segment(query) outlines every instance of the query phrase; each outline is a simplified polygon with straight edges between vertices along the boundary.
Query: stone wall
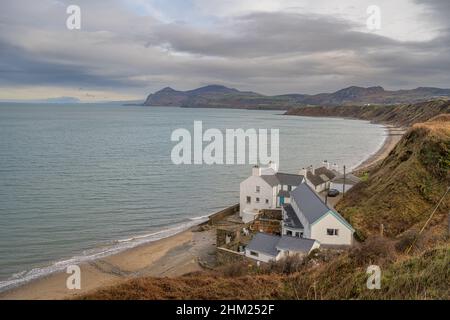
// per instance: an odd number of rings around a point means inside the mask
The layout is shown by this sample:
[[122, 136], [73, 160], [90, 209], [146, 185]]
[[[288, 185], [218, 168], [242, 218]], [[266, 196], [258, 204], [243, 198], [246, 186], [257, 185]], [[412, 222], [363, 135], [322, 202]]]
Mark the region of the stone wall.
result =
[[240, 205], [238, 204], [234, 204], [236, 205], [231, 206], [209, 216], [209, 220], [208, 223], [209, 225], [213, 225], [227, 217], [230, 216], [234, 215], [234, 214], [239, 212], [239, 209]]
[[251, 228], [252, 231], [257, 232], [261, 232], [279, 235], [281, 235], [281, 222], [282, 221], [278, 220], [260, 218], [256, 220], [255, 220]]
[[247, 259], [244, 255], [243, 253], [239, 253], [225, 248], [218, 247], [216, 251], [216, 261], [218, 265], [223, 265], [230, 264], [232, 263], [245, 261]]
[[260, 210], [260, 216], [261, 218], [277, 220], [282, 220], [282, 210], [280, 209], [262, 209], [264, 210]]
[[238, 242], [240, 239], [240, 229], [230, 229], [222, 228], [218, 227], [216, 231], [216, 235], [217, 237], [216, 242], [216, 246], [218, 247], [222, 247], [234, 242]]

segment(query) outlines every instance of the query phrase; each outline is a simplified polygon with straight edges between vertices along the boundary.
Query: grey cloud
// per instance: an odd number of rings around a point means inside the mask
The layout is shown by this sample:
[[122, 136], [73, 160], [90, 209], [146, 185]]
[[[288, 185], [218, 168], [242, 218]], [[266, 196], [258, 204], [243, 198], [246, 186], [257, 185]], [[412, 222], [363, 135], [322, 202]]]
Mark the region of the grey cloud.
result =
[[[52, 1], [43, 0], [44, 6], [39, 9], [36, 1], [21, 0], [16, 3], [26, 3], [27, 8], [24, 12], [18, 4], [1, 5], [0, 22], [0, 85], [43, 85], [89, 87], [127, 90], [146, 94], [167, 85], [185, 89], [209, 83], [217, 83], [270, 94], [294, 92], [311, 93], [334, 90], [349, 85], [382, 85], [394, 88], [405, 86], [447, 86], [450, 80], [449, 35], [444, 26], [440, 37], [426, 42], [401, 42], [374, 34], [355, 31], [358, 26], [348, 22], [327, 16], [284, 13], [255, 13], [224, 21], [208, 29], [179, 23], [164, 23], [151, 17], [140, 17], [128, 10], [124, 10], [117, 1], [105, 5], [99, 2], [81, 1], [83, 16], [83, 29], [79, 32], [68, 32], [63, 25], [64, 7], [69, 1], [60, 2], [55, 6], [51, 5]], [[441, 1], [441, 6], [428, 6], [429, 10], [440, 11], [447, 2]], [[32, 13], [35, 6], [42, 15], [36, 16]]]

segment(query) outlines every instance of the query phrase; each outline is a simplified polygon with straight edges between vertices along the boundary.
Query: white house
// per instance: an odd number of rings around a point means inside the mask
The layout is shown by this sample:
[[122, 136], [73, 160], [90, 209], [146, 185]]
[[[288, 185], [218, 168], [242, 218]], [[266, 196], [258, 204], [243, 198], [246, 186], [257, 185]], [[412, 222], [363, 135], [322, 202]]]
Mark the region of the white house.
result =
[[330, 189], [335, 189], [342, 193], [344, 192], [344, 183], [345, 185], [345, 193], [349, 190], [355, 185], [361, 181], [361, 179], [350, 173], [345, 175], [345, 179], [343, 174], [340, 174], [334, 178], [331, 182]]
[[312, 165], [310, 167], [302, 169], [299, 173], [304, 176], [308, 185], [313, 188], [317, 192], [321, 192], [330, 189], [332, 180], [339, 174], [336, 170], [330, 169], [325, 166], [314, 169]]
[[303, 183], [290, 193], [290, 203], [283, 206], [282, 212], [283, 216], [282, 231], [282, 235], [312, 239], [317, 240], [321, 245], [334, 246], [347, 246], [352, 245], [354, 230], [350, 224], [337, 212], [324, 203], [314, 190], [306, 183]]
[[278, 236], [265, 233], [257, 233], [246, 247], [245, 250], [245, 256], [249, 258], [263, 262], [277, 261], [287, 256], [291, 256], [295, 255], [300, 256], [304, 256], [308, 254], [314, 249], [319, 248], [320, 244], [316, 241], [311, 239], [299, 238], [288, 236]]
[[283, 173], [278, 172], [277, 164], [272, 163], [266, 168], [262, 168], [258, 166], [253, 167], [251, 176], [240, 183], [240, 215], [244, 223], [252, 222], [262, 209], [276, 209], [289, 202], [290, 194], [297, 186], [304, 182], [304, 177], [300, 175]]

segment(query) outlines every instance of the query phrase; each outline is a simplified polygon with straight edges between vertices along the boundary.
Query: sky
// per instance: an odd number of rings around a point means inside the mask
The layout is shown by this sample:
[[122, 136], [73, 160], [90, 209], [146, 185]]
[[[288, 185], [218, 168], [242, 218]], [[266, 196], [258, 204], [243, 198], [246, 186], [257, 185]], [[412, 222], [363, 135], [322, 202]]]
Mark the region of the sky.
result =
[[[64, 97], [75, 97], [85, 102], [111, 100], [143, 100], [148, 94], [168, 86], [180, 90], [186, 90], [209, 84], [218, 84], [265, 94], [308, 93], [332, 92], [351, 85], [366, 86], [380, 85], [390, 90], [415, 88], [421, 86], [450, 87], [450, 6], [449, 0], [346, 0], [334, 1], [312, 0], [108, 0], [1, 0], [0, 5], [0, 100], [31, 100]], [[65, 24], [70, 15], [66, 12], [68, 5], [77, 5], [81, 10], [81, 29], [70, 30]], [[371, 15], [366, 9], [373, 4], [380, 10], [380, 29], [368, 28], [367, 21]]]

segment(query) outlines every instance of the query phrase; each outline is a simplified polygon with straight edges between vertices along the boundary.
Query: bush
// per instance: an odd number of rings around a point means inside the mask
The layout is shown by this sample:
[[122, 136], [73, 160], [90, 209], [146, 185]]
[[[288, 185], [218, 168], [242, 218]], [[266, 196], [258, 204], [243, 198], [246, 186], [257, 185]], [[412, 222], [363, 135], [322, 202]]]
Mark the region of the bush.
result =
[[241, 261], [242, 262], [237, 262], [229, 264], [219, 269], [219, 271], [223, 276], [228, 277], [240, 277], [248, 274], [249, 272], [249, 267], [248, 263]]
[[305, 264], [304, 261], [304, 257], [296, 255], [292, 256], [288, 256], [280, 260], [275, 262], [271, 262], [267, 265], [265, 265], [262, 269], [263, 272], [268, 273], [287, 274], [291, 274], [297, 272], [301, 270]]
[[386, 262], [390, 262], [394, 261], [395, 257], [395, 251], [393, 245], [391, 241], [385, 238], [381, 237], [373, 237], [367, 239], [364, 243], [354, 248], [350, 251], [349, 256], [352, 260], [355, 263], [359, 266], [366, 266], [372, 264], [382, 264]]

